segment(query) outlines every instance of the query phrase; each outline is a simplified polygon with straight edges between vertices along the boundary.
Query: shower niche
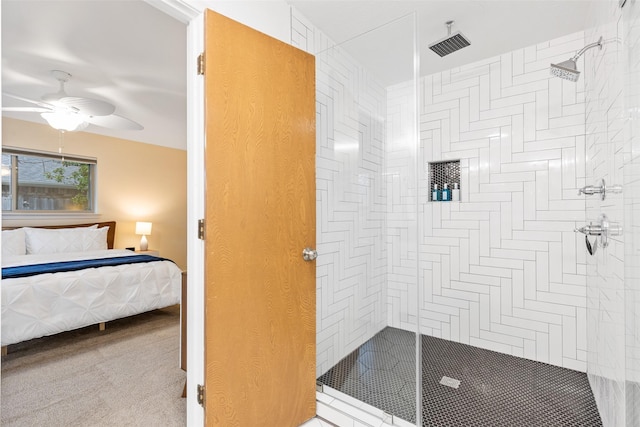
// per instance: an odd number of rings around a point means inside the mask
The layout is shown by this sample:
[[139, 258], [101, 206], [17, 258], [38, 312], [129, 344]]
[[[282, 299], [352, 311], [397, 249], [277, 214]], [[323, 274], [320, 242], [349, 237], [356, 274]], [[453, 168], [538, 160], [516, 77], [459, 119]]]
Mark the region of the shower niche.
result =
[[430, 192], [429, 200], [433, 202], [452, 201], [460, 201], [460, 160], [449, 160], [451, 161], [432, 162], [428, 163], [429, 186]]

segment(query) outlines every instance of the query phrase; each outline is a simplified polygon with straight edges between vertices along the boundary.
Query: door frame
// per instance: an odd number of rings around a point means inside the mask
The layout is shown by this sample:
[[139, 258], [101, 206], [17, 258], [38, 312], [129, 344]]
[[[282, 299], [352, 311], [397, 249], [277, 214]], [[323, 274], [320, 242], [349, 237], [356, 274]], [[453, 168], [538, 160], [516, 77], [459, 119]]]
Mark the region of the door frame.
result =
[[187, 234], [187, 312], [187, 385], [186, 426], [204, 426], [204, 410], [197, 402], [196, 395], [197, 384], [204, 384], [204, 245], [204, 241], [198, 239], [198, 219], [204, 218], [205, 190], [204, 150], [205, 144], [204, 123], [204, 80], [202, 76], [198, 76], [196, 58], [204, 49], [204, 14], [183, 0], [143, 0], [149, 4], [172, 17], [187, 24], [186, 64], [187, 78]]

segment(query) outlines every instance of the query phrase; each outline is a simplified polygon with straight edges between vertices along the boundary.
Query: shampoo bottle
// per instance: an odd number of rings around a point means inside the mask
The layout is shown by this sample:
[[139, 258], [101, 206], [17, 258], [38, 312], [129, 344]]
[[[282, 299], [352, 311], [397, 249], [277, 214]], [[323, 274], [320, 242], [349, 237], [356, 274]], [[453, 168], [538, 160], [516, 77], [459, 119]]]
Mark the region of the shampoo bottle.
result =
[[460, 194], [459, 185], [458, 183], [454, 183], [454, 187], [451, 193], [452, 193], [452, 197], [451, 200], [454, 201], [459, 201], [460, 199]]
[[451, 191], [448, 187], [448, 184], [445, 183], [442, 191], [442, 195], [441, 200], [444, 201], [450, 201], [451, 199]]
[[438, 185], [436, 184], [435, 183], [432, 192], [432, 201], [440, 201], [441, 199], [440, 194], [440, 190], [438, 190]]

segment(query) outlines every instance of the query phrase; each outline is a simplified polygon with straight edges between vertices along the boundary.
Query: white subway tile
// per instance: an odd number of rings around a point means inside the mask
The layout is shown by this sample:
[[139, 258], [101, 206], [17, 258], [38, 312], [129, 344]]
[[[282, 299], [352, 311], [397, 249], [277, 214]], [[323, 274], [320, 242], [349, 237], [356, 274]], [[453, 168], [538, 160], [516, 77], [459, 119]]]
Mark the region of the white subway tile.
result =
[[[561, 325], [562, 321], [562, 317], [561, 314], [553, 313], [543, 310], [532, 308], [527, 308], [523, 309], [514, 307], [513, 312], [513, 316], [517, 318], [526, 319], [536, 321], [547, 324], [554, 324]], [[527, 301], [525, 301], [526, 306]]]
[[490, 110], [490, 105], [491, 98], [490, 89], [491, 91], [490, 75], [480, 75], [479, 94], [479, 110], [481, 111]]
[[543, 89], [536, 92], [536, 129], [538, 131], [549, 128], [549, 97], [548, 92], [545, 87], [544, 91]]
[[524, 182], [523, 186], [524, 188], [523, 195], [524, 193], [523, 208], [524, 208], [523, 215], [524, 220], [536, 220], [536, 199], [537, 195], [535, 182]]
[[524, 308], [524, 272], [517, 270], [513, 272], [512, 281], [513, 289], [512, 287], [513, 297], [513, 306], [515, 311], [515, 308]]
[[562, 159], [555, 159], [553, 160], [549, 160], [549, 200], [558, 200], [562, 199]]
[[523, 140], [524, 142], [536, 140], [536, 108], [535, 103], [528, 103], [524, 105], [523, 126]]
[[[501, 277], [505, 277], [510, 278], [512, 275], [512, 271], [507, 268], [490, 267], [480, 266], [470, 266], [470, 274], [484, 275], [497, 278]], [[497, 284], [499, 286], [499, 279]], [[462, 273], [461, 276], [462, 279]]]
[[549, 291], [549, 254], [546, 252], [536, 252], [536, 278], [537, 282], [536, 291]]
[[507, 173], [529, 171], [547, 171], [548, 167], [548, 162], [545, 160], [541, 161], [534, 161], [514, 162], [507, 164], [502, 165], [501, 170], [503, 173]]
[[[549, 326], [547, 322], [538, 321], [530, 319], [525, 319], [518, 317], [514, 317], [507, 315], [502, 315], [502, 323], [506, 325], [528, 330], [527, 331], [548, 333]], [[530, 339], [535, 339], [535, 337]]]
[[524, 296], [525, 300], [536, 300], [536, 288], [537, 284], [536, 277], [536, 267], [534, 262], [530, 261], [526, 261], [524, 264]]
[[569, 308], [570, 308], [569, 313], [574, 316], [576, 308], [581, 307], [586, 307], [586, 297], [582, 297], [580, 296], [567, 294], [555, 293], [538, 292], [536, 297], [538, 302], [546, 302], [554, 304], [563, 304]]
[[511, 126], [504, 126], [501, 128], [500, 147], [500, 160], [501, 164], [510, 163], [512, 160], [512, 153], [511, 148], [512, 144], [511, 139]]
[[[513, 304], [512, 279], [506, 278], [501, 278], [500, 299], [501, 315], [511, 316]], [[496, 322], [498, 323], [502, 321], [500, 318]], [[494, 288], [490, 288], [493, 290]]]
[[546, 363], [549, 363], [549, 334], [544, 333], [540, 332], [536, 332], [536, 360]]
[[536, 171], [536, 210], [537, 208], [536, 219], [540, 212], [548, 209], [549, 193], [549, 175], [548, 171], [544, 170], [545, 171]]
[[[556, 232], [534, 231], [518, 231], [514, 230], [513, 234], [514, 240], [534, 241], [551, 242], [561, 242], [561, 233]], [[528, 223], [525, 221], [525, 230]]]
[[480, 337], [482, 332], [490, 329], [490, 295], [482, 294], [480, 297], [479, 311], [480, 329]]
[[562, 282], [563, 263], [562, 242], [549, 242], [549, 277], [550, 281], [555, 282]]
[[480, 234], [479, 230], [469, 230], [469, 265], [479, 265], [480, 249]]
[[535, 172], [530, 171], [528, 172], [515, 172], [505, 173], [491, 174], [491, 183], [494, 184], [504, 182], [521, 182], [534, 181], [536, 180], [536, 176]]
[[[487, 275], [485, 274], [472, 272], [468, 274], [466, 273], [460, 273], [460, 281], [472, 284], [486, 285], [493, 286], [501, 286], [500, 277], [495, 275]], [[488, 288], [483, 287], [479, 287], [476, 292], [483, 293], [487, 293], [489, 292]], [[480, 267], [474, 266], [469, 266], [472, 267], [478, 268]], [[466, 289], [460, 288], [455, 288], [458, 289], [464, 290]], [[509, 277], [511, 276], [504, 275], [504, 277]]]
[[[510, 240], [502, 240], [502, 249], [512, 249], [524, 251], [548, 251], [548, 243], [544, 241], [532, 241]], [[517, 256], [524, 257], [521, 259], [535, 259], [535, 255], [528, 253], [530, 254], [522, 254]], [[507, 257], [501, 253], [503, 252], [494, 252], [495, 254], [499, 253], [501, 257]], [[506, 253], [512, 253], [510, 251]]]
[[512, 151], [513, 153], [522, 152], [524, 148], [524, 115], [522, 114], [512, 115]]
[[551, 119], [562, 116], [562, 79], [550, 79], [549, 84], [549, 116]]
[[560, 159], [562, 153], [560, 149], [554, 149], [550, 150], [526, 151], [522, 153], [513, 154], [512, 158], [514, 162], [532, 162], [544, 160], [551, 160]]
[[549, 363], [554, 364], [561, 367], [563, 362], [562, 358], [563, 344], [563, 340], [562, 327], [557, 325], [550, 325], [549, 336]]
[[506, 354], [511, 354], [511, 350], [512, 346], [507, 344], [505, 344], [495, 341], [485, 339], [481, 339], [472, 337], [470, 339], [470, 345], [489, 350], [499, 352]]
[[576, 274], [576, 266], [577, 262], [576, 251], [576, 232], [564, 232], [562, 240], [562, 263], [563, 273]]
[[523, 264], [522, 260], [510, 259], [506, 259], [491, 257], [480, 257], [480, 266], [504, 268], [515, 269], [523, 269]]
[[521, 230], [523, 229], [524, 213], [524, 192], [512, 192], [512, 208], [511, 212], [512, 216], [511, 219], [512, 225], [512, 229]]
[[479, 149], [479, 165], [478, 163], [479, 171], [479, 183], [490, 183], [490, 152], [489, 148]]

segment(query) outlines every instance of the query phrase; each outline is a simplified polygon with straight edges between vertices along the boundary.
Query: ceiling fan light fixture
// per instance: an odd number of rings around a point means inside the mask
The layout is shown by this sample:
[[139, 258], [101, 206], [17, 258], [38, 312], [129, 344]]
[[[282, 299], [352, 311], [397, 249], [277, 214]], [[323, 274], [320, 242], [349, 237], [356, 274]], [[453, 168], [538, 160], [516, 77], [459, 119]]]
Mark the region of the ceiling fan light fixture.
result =
[[45, 119], [50, 126], [57, 130], [72, 131], [78, 131], [87, 127], [88, 125], [81, 116], [76, 114], [60, 112], [48, 112], [46, 113], [41, 113], [41, 117]]

